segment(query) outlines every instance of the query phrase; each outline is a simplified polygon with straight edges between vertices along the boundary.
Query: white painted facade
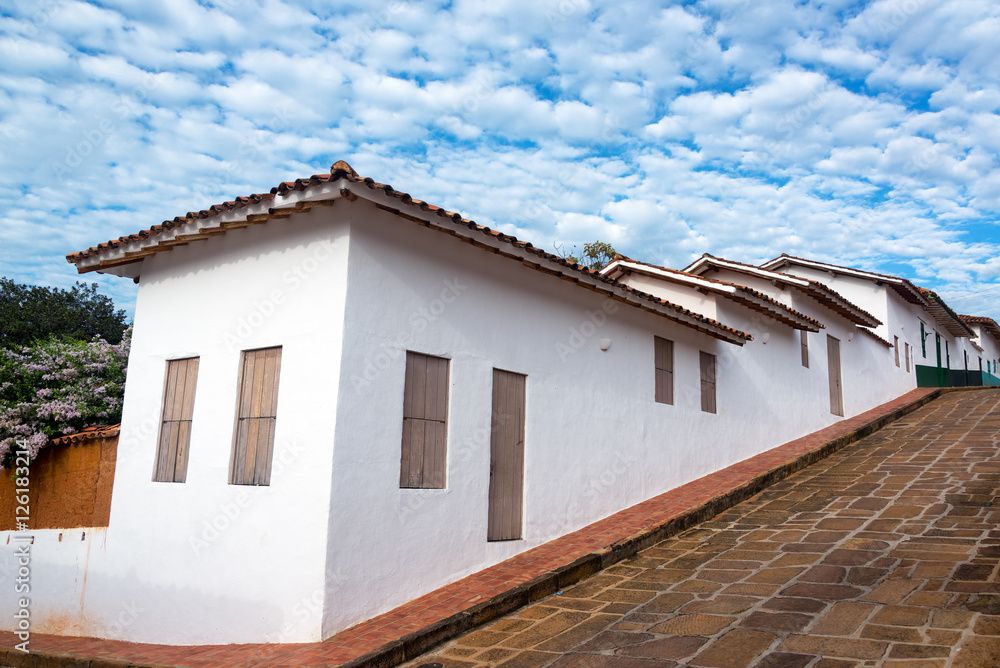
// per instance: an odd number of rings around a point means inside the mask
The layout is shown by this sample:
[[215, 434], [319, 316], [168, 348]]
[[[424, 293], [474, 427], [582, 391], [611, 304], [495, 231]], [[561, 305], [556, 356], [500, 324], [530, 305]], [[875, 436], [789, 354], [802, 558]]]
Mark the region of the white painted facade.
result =
[[977, 370], [979, 353], [971, 343], [973, 339], [962, 325], [961, 321], [943, 309], [933, 309], [935, 297], [922, 296], [917, 288], [903, 279], [784, 256], [768, 262], [764, 266], [784, 263], [780, 270], [796, 276], [810, 279], [827, 285], [874, 315], [882, 322], [874, 332], [891, 343], [900, 345], [900, 366], [905, 368], [906, 344], [911, 346], [915, 364], [954, 370]]
[[[623, 509], [839, 420], [830, 410], [826, 337], [840, 339], [845, 416], [855, 415], [913, 389], [913, 378], [892, 365], [892, 351], [857, 330], [855, 323], [791, 288], [737, 273], [722, 278], [752, 287], [826, 325], [809, 336], [809, 368], [801, 364], [799, 331], [728, 299], [645, 279], [632, 285], [753, 335], [743, 347], [677, 322], [669, 305], [641, 307], [546, 273], [491, 236], [477, 248], [461, 236], [433, 230], [435, 217], [413, 209], [409, 218], [375, 206], [393, 202], [354, 183], [290, 193], [286, 203], [342, 194], [335, 204], [159, 251], [114, 270], [125, 276], [141, 276], [109, 528], [36, 531], [32, 552], [32, 631], [170, 644], [317, 641], [398, 605]], [[402, 405], [406, 350], [450, 359], [446, 488], [399, 488]], [[527, 374], [523, 539], [487, 542], [492, 374], [495, 368]], [[281, 345], [282, 353], [272, 475], [268, 486], [229, 485], [240, 351]], [[167, 359], [200, 357], [186, 483], [152, 482]], [[675, 404], [654, 402], [654, 340], [656, 336], [674, 341]], [[701, 411], [699, 352], [717, 356], [717, 414]], [[0, 597], [3, 628], [10, 628], [14, 600]], [[248, 214], [237, 211], [219, 217], [224, 223]], [[3, 555], [9, 573], [12, 546]]]
[[[807, 334], [810, 366], [799, 371], [785, 370], [789, 374], [799, 373], [804, 380], [798, 388], [799, 396], [815, 400], [821, 413], [823, 406], [829, 414], [830, 404], [828, 391], [830, 374], [827, 352], [827, 336], [836, 338], [840, 343], [843, 392], [845, 415], [855, 415], [916, 388], [915, 372], [906, 373], [905, 365], [895, 368], [893, 351], [862, 332], [857, 324], [814, 299], [789, 281], [782, 282], [782, 273], [739, 267], [727, 267], [714, 265], [711, 278], [750, 287], [822, 323], [826, 328]], [[775, 330], [787, 330], [783, 338], [778, 339], [783, 365], [793, 367], [801, 364], [799, 331], [771, 322], [767, 330], [772, 338]], [[757, 367], [757, 375], [768, 377], [777, 362], [766, 363], [761, 357], [746, 361], [748, 367]], [[758, 320], [763, 316], [753, 313]]]

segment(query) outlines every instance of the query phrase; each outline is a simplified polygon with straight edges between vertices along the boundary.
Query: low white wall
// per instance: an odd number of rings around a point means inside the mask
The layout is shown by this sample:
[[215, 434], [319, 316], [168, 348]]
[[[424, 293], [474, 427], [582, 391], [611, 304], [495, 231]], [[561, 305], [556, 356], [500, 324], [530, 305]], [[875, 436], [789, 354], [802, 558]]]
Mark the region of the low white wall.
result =
[[[320, 638], [335, 411], [342, 336], [348, 241], [346, 230], [315, 212], [241, 230], [144, 259], [138, 297], [109, 529], [81, 532], [36, 531], [31, 559], [32, 631], [172, 644], [315, 641]], [[228, 484], [241, 350], [274, 345], [283, 346], [271, 485], [259, 487]], [[152, 482], [167, 358], [200, 355], [187, 477], [184, 484]], [[10, 628], [13, 596], [0, 597], [2, 627]], [[13, 541], [2, 554], [5, 561], [12, 558]]]

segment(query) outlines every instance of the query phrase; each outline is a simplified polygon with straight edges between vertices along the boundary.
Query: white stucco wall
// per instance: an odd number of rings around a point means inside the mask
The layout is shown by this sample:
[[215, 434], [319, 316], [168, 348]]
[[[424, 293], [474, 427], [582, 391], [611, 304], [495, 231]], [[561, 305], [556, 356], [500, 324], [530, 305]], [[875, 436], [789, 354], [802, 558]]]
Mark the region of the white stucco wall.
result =
[[[916, 387], [915, 372], [906, 373], [903, 358], [899, 369], [895, 367], [894, 352], [859, 331], [853, 323], [792, 286], [774, 286], [768, 280], [727, 269], [721, 269], [711, 273], [711, 278], [747, 285], [824, 324], [826, 328], [809, 336], [810, 371], [818, 370], [808, 375], [810, 384], [802, 389], [803, 395], [815, 398], [829, 412], [829, 371], [827, 365], [827, 334], [840, 341], [845, 418], [863, 412], [888, 401]], [[799, 351], [797, 347], [790, 353], [792, 360], [799, 360]]]
[[[345, 229], [314, 212], [237, 231], [144, 259], [139, 288], [109, 529], [80, 531], [35, 530], [32, 551], [32, 631], [39, 633], [60, 633], [172, 644], [311, 641], [320, 638], [333, 440], [336, 418], [348, 238]], [[236, 409], [240, 350], [277, 345], [283, 346], [271, 485], [256, 487], [227, 484]], [[184, 484], [152, 482], [167, 359], [200, 355], [187, 477]], [[0, 597], [0, 617], [8, 628], [13, 597]]]
[[886, 285], [879, 286], [873, 281], [839, 273], [833, 276], [828, 272], [817, 268], [792, 265], [781, 270], [786, 273], [813, 280], [828, 286], [854, 304], [877, 318], [882, 324], [872, 330], [879, 336], [891, 342], [892, 336], [888, 301], [889, 297], [888, 292], [895, 292]]
[[629, 271], [619, 281], [637, 290], [653, 294], [711, 319], [718, 319], [716, 305], [717, 295], [713, 293], [704, 293], [698, 292], [688, 287], [642, 274]]
[[[758, 340], [741, 349], [633, 308], [615, 303], [607, 316], [603, 297], [371, 208], [363, 215], [353, 208], [347, 323], [334, 457], [327, 572], [332, 574], [322, 632], [328, 635], [434, 589], [691, 480], [832, 423], [825, 373], [825, 342], [814, 341], [812, 369], [801, 368], [798, 332], [776, 324], [766, 345]], [[451, 358], [447, 488], [442, 490], [398, 489], [405, 350]], [[528, 374], [523, 541], [486, 542], [492, 368]], [[675, 341], [676, 406], [653, 402], [653, 335]], [[719, 356], [718, 415], [700, 412], [698, 350]], [[847, 327], [841, 324], [845, 364], [867, 368], [879, 357], [878, 344], [859, 338], [847, 344]], [[718, 318], [736, 328], [761, 330], [752, 311], [718, 302]], [[859, 390], [844, 397], [849, 414], [870, 408], [889, 392]], [[597, 341], [610, 338], [612, 348], [602, 353]]]

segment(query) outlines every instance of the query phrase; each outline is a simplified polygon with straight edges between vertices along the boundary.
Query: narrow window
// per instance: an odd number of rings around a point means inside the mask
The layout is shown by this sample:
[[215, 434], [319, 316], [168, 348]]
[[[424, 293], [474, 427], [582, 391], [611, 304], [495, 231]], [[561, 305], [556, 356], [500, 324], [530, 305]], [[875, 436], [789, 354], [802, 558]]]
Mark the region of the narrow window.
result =
[[950, 369], [950, 359], [949, 342], [945, 339], [945, 353], [946, 357], [945, 360], [945, 368]]
[[830, 397], [831, 413], [840, 416], [844, 416], [842, 384], [841, 368], [840, 345], [840, 340], [829, 335], [827, 336], [828, 350], [828, 366]]
[[927, 334], [925, 329], [925, 325], [921, 320], [920, 325], [920, 332], [921, 342], [922, 358], [926, 359], [927, 355], [926, 346], [926, 342]]
[[904, 348], [906, 367], [906, 372], [909, 373], [911, 372], [911, 353], [910, 346], [908, 342], [904, 342]]
[[673, 342], [659, 337], [654, 337], [655, 355], [655, 402], [670, 404], [674, 404], [673, 387]]
[[805, 330], [800, 330], [801, 341], [800, 345], [801, 353], [801, 363], [804, 368], [809, 368], [808, 336], [808, 332]]
[[979, 371], [982, 372], [983, 368], [982, 359], [981, 355], [978, 359], [979, 365]]
[[269, 485], [276, 418], [276, 412], [282, 347], [273, 348], [243, 351], [240, 372], [237, 423], [230, 474], [230, 484]]
[[167, 366], [160, 432], [159, 436], [156, 463], [153, 480], [161, 482], [185, 482], [190, 440], [190, 434], [199, 362], [199, 357], [167, 361]]
[[441, 358], [407, 351], [403, 404], [403, 428], [401, 454], [400, 488], [445, 488], [448, 397], [448, 359]]
[[894, 336], [894, 342], [895, 364], [898, 367], [900, 367], [899, 342], [898, 336]]
[[705, 352], [700, 352], [701, 390], [701, 408], [703, 412], [716, 413], [716, 356]]

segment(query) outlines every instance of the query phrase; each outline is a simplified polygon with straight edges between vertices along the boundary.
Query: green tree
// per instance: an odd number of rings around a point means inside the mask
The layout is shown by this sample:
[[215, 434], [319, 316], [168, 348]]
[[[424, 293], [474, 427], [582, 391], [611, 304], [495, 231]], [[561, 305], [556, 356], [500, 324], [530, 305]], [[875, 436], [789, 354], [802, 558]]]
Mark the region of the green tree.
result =
[[98, 336], [112, 344], [120, 343], [127, 324], [125, 310], [115, 310], [111, 298], [97, 292], [98, 283], [88, 285], [79, 282], [69, 290], [21, 284], [7, 278], [0, 278], [0, 347], [8, 348], [29, 345], [34, 341], [48, 339], [51, 335], [89, 341]]
[[598, 241], [584, 243], [582, 256], [577, 256], [575, 252], [576, 247], [572, 247], [572, 252], [568, 253], [564, 253], [562, 249], [557, 246], [557, 251], [564, 259], [587, 267], [593, 270], [598, 270], [602, 268], [614, 259], [618, 254], [616, 250], [608, 243], [597, 240]]

